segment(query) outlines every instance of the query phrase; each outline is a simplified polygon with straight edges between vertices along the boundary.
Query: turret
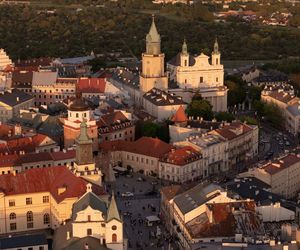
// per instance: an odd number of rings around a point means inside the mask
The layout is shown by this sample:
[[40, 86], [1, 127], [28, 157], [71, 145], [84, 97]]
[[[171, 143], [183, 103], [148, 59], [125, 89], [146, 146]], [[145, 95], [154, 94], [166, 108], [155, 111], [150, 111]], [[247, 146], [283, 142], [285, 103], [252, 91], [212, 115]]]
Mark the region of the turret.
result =
[[189, 66], [189, 55], [187, 47], [186, 41], [185, 38], [182, 46], [182, 51], [180, 55], [180, 66], [185, 67]]
[[221, 54], [219, 50], [219, 47], [217, 39], [216, 39], [214, 44], [214, 48], [212, 54], [212, 65], [220, 65], [220, 58]]
[[150, 54], [157, 55], [161, 53], [161, 48], [160, 50], [161, 45], [161, 41], [160, 36], [157, 30], [155, 23], [154, 15], [152, 15], [152, 23], [149, 32], [146, 37], [146, 54]]

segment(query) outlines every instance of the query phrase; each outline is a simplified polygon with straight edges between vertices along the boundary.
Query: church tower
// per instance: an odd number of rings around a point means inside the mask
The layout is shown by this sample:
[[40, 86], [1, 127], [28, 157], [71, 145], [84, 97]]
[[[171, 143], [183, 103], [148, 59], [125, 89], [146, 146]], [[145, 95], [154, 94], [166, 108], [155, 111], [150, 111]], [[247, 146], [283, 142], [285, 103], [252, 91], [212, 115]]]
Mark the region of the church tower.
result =
[[96, 184], [101, 185], [101, 175], [102, 177], [101, 171], [97, 169], [95, 165], [95, 161], [93, 155], [93, 140], [88, 136], [87, 129], [88, 129], [87, 125], [85, 121], [83, 121], [80, 125], [80, 134], [75, 141], [76, 149], [76, 156], [74, 164], [74, 171], [76, 175], [81, 176]]
[[181, 67], [185, 67], [189, 66], [189, 55], [187, 47], [186, 41], [184, 38], [184, 42], [182, 46], [182, 51], [180, 55], [180, 65]]
[[220, 60], [221, 54], [219, 50], [219, 47], [217, 39], [216, 38], [214, 45], [214, 49], [212, 53], [212, 65], [216, 66], [219, 65], [220, 65]]
[[164, 67], [164, 57], [165, 57], [164, 53], [161, 53], [161, 39], [155, 24], [154, 15], [152, 17], [152, 23], [149, 32], [146, 37], [146, 51], [142, 55], [142, 71], [140, 75], [140, 91], [143, 93], [147, 92], [153, 88], [156, 88], [166, 90], [168, 87], [168, 79]]

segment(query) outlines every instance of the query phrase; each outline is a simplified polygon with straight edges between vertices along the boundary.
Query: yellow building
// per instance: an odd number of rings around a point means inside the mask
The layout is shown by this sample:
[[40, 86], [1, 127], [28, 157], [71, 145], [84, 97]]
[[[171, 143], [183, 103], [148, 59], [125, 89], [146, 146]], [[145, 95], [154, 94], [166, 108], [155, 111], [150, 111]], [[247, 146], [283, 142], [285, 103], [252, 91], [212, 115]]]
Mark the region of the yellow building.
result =
[[152, 24], [150, 30], [146, 37], [146, 51], [142, 55], [142, 71], [140, 75], [140, 92], [145, 93], [155, 87], [162, 90], [166, 90], [168, 87], [168, 80], [167, 75], [164, 68], [164, 61], [165, 55], [161, 51], [161, 39], [156, 27], [154, 19], [153, 15]]
[[[87, 182], [81, 178], [76, 176], [67, 168], [63, 166], [58, 167], [40, 168], [31, 169], [17, 174], [0, 175], [0, 234], [30, 231], [40, 229], [57, 228], [64, 221], [70, 218], [73, 204], [85, 193]], [[98, 186], [94, 186], [99, 196], [104, 194], [102, 188]]]

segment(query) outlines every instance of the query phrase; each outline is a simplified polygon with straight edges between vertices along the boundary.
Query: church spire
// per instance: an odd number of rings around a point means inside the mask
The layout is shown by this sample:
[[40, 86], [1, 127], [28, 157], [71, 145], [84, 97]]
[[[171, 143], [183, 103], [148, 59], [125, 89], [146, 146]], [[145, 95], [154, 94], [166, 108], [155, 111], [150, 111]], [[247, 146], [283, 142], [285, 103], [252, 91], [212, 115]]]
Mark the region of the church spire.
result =
[[184, 41], [182, 47], [182, 54], [184, 55], [188, 55], [187, 44], [186, 45], [186, 40], [184, 37]]
[[216, 37], [214, 45], [214, 49], [213, 53], [215, 54], [219, 54], [220, 52], [219, 51], [219, 47], [218, 42]]
[[117, 206], [115, 199], [114, 192], [113, 190], [111, 200], [108, 208], [107, 215], [107, 222], [108, 222], [113, 219], [115, 219], [121, 221], [121, 220]]
[[157, 30], [155, 22], [154, 13], [152, 16], [152, 23], [149, 31], [146, 37], [146, 50], [147, 54], [160, 54], [160, 36]]

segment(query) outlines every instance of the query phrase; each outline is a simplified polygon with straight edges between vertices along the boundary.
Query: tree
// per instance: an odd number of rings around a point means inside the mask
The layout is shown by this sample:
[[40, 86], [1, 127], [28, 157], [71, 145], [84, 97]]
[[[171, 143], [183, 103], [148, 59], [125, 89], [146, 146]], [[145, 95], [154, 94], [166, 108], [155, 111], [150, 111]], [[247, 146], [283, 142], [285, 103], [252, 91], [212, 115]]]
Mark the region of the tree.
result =
[[241, 78], [240, 78], [232, 76], [226, 78], [225, 84], [228, 88], [229, 89], [228, 94], [228, 106], [231, 107], [232, 107], [243, 102], [244, 101], [246, 96], [245, 85]]
[[94, 72], [94, 73], [98, 71], [102, 68], [105, 68], [106, 67], [106, 63], [104, 59], [99, 57], [97, 57], [88, 61], [88, 65], [92, 66], [91, 67], [92, 72]]
[[149, 121], [138, 121], [136, 124], [136, 128], [135, 130], [136, 134], [136, 139], [140, 139], [139, 138], [144, 136], [156, 138], [156, 137], [168, 143], [169, 143], [170, 139], [169, 134], [169, 129], [168, 125], [169, 123], [167, 121], [163, 123], [156, 123]]
[[254, 118], [249, 116], [242, 116], [238, 118], [241, 120], [239, 121], [245, 122], [250, 125], [258, 125], [258, 121]]
[[201, 99], [203, 100], [195, 99], [197, 100], [192, 100], [190, 104], [189, 104], [187, 108], [187, 112], [188, 116], [191, 116], [195, 118], [200, 117], [201, 117], [205, 120], [212, 120], [214, 115], [213, 116], [212, 105], [206, 100]]
[[215, 116], [216, 120], [220, 122], [223, 121], [232, 122], [235, 118], [235, 117], [232, 113], [226, 112], [219, 112], [215, 114]]

